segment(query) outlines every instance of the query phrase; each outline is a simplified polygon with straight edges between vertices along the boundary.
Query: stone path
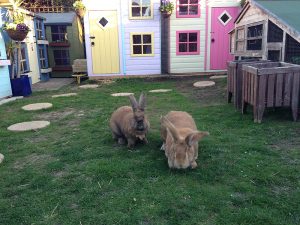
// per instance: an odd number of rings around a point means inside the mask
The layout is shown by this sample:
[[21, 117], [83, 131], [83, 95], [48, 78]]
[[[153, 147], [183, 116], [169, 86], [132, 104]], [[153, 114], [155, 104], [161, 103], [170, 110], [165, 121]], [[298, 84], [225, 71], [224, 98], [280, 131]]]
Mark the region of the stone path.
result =
[[54, 90], [58, 90], [64, 86], [68, 85], [74, 82], [74, 79], [72, 78], [52, 78], [48, 81], [44, 82], [39, 82], [32, 85], [32, 90], [33, 92], [38, 91], [43, 91], [48, 90], [46, 91]]
[[111, 96], [118, 97], [123, 96], [127, 96], [134, 95], [134, 93], [115, 93], [111, 94]]
[[19, 96], [17, 97], [13, 97], [1, 100], [0, 101], [0, 105], [1, 105], [14, 101], [18, 99], [22, 99], [23, 97], [24, 96]]
[[213, 80], [218, 79], [222, 79], [227, 78], [227, 75], [222, 75], [218, 76], [212, 76], [209, 78]]
[[48, 121], [31, 121], [27, 122], [19, 123], [9, 126], [7, 129], [10, 131], [14, 131], [16, 132], [23, 131], [27, 131], [41, 129], [46, 127], [50, 125], [50, 122]]
[[99, 87], [99, 85], [95, 84], [85, 84], [87, 85], [83, 85], [79, 86], [79, 88], [86, 89], [94, 89]]
[[53, 95], [52, 98], [66, 97], [75, 96], [77, 96], [77, 93], [69, 93], [65, 94]]
[[0, 153], [0, 165], [2, 163], [4, 159], [4, 155]]
[[34, 103], [36, 104], [31, 104], [23, 106], [22, 109], [26, 111], [33, 111], [45, 109], [51, 108], [53, 105], [50, 103]]
[[154, 89], [156, 90], [151, 90], [148, 92], [153, 93], [163, 93], [172, 91], [172, 89]]
[[193, 86], [199, 88], [201, 88], [213, 86], [215, 85], [215, 82], [213, 81], [200, 81], [195, 83], [194, 82]]

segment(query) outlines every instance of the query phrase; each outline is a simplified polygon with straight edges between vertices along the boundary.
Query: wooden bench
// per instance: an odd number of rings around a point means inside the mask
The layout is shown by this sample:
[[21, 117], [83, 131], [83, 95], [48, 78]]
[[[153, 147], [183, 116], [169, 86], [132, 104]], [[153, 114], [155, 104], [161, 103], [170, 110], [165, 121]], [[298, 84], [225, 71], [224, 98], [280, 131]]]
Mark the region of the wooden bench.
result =
[[79, 73], [81, 74], [73, 74], [72, 77], [74, 77], [78, 85], [79, 83], [80, 85], [81, 79], [82, 78], [87, 77], [87, 74], [83, 73]]
[[276, 63], [266, 62], [268, 63], [263, 63], [251, 65], [244, 65], [242, 69], [243, 71], [243, 82], [242, 99], [243, 103], [242, 108], [242, 113], [246, 113], [247, 105], [249, 104], [253, 106], [254, 121], [261, 124], [265, 108], [282, 107], [289, 107], [291, 108], [294, 121], [296, 121], [298, 116], [300, 92], [300, 65], [298, 65], [280, 62]]

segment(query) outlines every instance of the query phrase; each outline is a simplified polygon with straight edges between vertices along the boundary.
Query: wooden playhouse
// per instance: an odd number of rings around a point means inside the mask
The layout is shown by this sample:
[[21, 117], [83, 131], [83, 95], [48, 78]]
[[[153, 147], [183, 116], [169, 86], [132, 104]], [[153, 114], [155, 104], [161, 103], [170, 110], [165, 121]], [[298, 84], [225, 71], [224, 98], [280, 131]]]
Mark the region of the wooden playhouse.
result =
[[87, 6], [87, 11], [84, 20], [85, 29], [86, 51], [88, 66], [88, 74], [90, 78], [108, 76], [141, 75], [146, 75], [161, 74], [161, 20], [160, 13], [158, 9], [160, 5], [160, 0], [112, 0], [108, 1], [104, 0], [86, 0], [82, 2]]
[[63, 13], [39, 13], [38, 15], [42, 17], [46, 18], [45, 24], [46, 30], [46, 37], [49, 42], [49, 46], [48, 50], [49, 54], [49, 63], [52, 69], [51, 77], [71, 77], [72, 73], [72, 68], [73, 60], [85, 58], [84, 50], [83, 31], [81, 22], [74, 12], [67, 12]]

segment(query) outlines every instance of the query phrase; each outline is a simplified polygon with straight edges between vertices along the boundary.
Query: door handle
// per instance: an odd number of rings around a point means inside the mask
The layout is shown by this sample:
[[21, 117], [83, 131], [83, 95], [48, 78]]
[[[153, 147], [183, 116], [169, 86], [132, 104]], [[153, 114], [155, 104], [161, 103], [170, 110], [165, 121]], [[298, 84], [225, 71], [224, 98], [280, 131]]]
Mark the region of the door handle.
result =
[[90, 39], [95, 39], [95, 36], [90, 36]]

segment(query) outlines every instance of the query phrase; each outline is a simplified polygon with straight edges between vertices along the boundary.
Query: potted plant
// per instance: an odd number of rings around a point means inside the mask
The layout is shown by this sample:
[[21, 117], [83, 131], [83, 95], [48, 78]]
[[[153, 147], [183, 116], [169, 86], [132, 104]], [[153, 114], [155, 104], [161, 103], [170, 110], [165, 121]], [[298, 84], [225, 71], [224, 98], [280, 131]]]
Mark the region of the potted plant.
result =
[[166, 18], [170, 17], [174, 9], [174, 3], [169, 0], [163, 0], [161, 3], [161, 5], [159, 9], [162, 14], [164, 18]]
[[7, 33], [12, 40], [17, 41], [23, 41], [26, 37], [28, 33], [30, 30], [28, 26], [24, 23], [24, 15], [19, 8], [23, 1], [24, 0], [10, 0], [10, 2], [12, 6], [7, 12], [7, 16], [9, 20], [9, 22], [7, 22], [3, 25], [2, 29], [7, 32]]
[[77, 15], [82, 18], [83, 18], [86, 10], [86, 8], [82, 1], [80, 0], [78, 0], [74, 2], [73, 6]]

